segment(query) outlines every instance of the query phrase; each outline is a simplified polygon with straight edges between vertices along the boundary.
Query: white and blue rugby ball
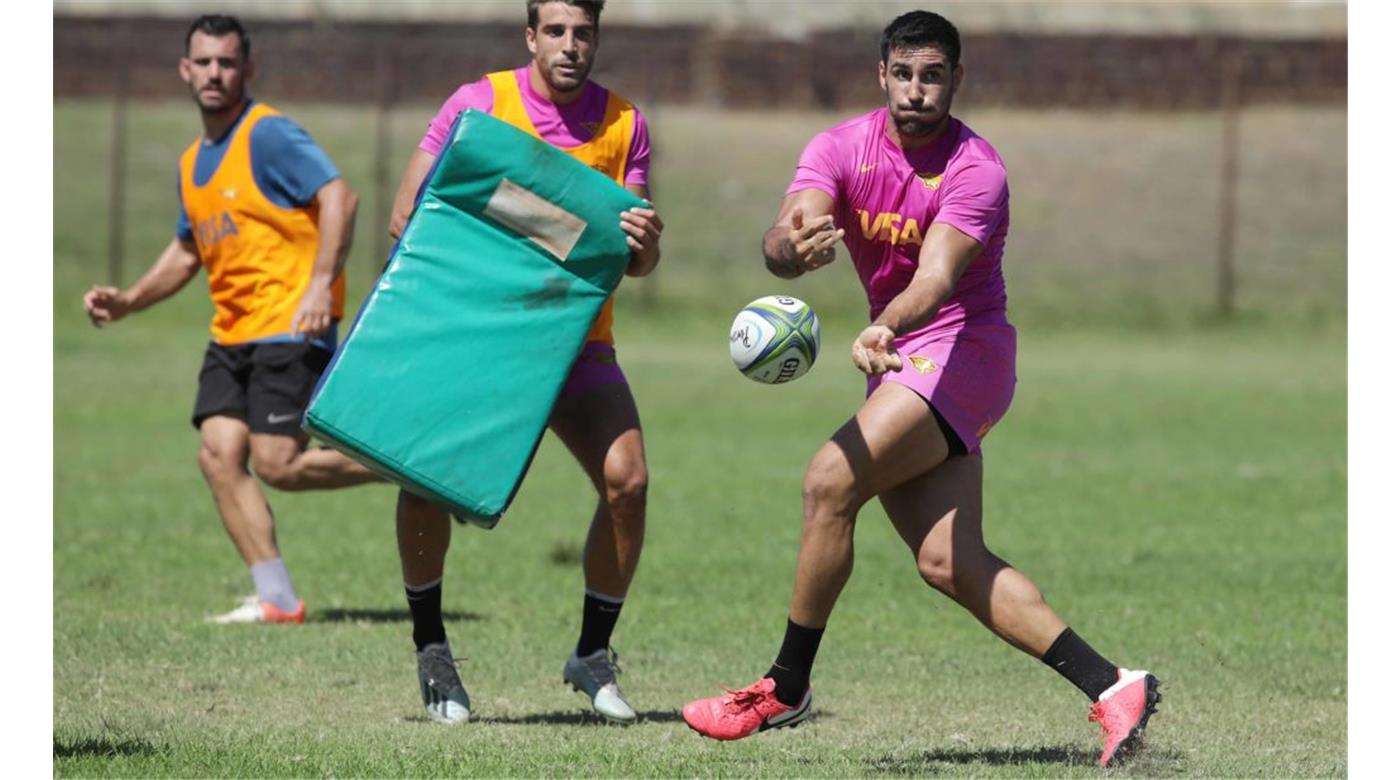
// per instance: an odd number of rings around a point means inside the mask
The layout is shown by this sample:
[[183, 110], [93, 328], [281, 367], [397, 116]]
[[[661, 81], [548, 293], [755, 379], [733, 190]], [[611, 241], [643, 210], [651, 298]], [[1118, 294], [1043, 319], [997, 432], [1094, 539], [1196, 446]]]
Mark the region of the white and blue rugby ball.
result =
[[816, 315], [806, 303], [794, 297], [775, 295], [760, 298], [747, 305], [734, 320], [730, 334], [730, 354], [736, 367], [748, 378], [764, 384], [781, 384], [801, 377], [811, 368], [817, 356], [820, 343], [820, 327]]

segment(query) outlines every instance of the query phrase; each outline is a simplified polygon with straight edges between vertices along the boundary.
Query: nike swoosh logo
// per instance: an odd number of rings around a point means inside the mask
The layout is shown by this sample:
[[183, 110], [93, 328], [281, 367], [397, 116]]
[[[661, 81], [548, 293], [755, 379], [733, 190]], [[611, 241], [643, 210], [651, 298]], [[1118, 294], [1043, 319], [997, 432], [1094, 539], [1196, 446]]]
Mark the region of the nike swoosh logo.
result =
[[869, 172], [873, 170], [877, 167], [878, 163], [872, 163], [874, 164], [862, 165], [859, 170], [859, 173], [865, 173]]
[[297, 419], [300, 415], [300, 413], [293, 413], [282, 415], [275, 415], [270, 412], [266, 420], [271, 424], [277, 424]]

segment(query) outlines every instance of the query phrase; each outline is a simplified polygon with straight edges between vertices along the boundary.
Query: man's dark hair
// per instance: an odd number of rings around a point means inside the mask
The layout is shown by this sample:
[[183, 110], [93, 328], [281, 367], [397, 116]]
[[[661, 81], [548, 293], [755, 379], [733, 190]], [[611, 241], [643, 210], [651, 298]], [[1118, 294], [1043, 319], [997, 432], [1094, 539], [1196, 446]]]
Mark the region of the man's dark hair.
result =
[[951, 66], [955, 67], [959, 64], [961, 44], [957, 28], [945, 18], [938, 14], [926, 11], [912, 11], [897, 17], [884, 29], [881, 39], [881, 56], [883, 62], [888, 63], [890, 51], [934, 47], [939, 48], [947, 58]]
[[207, 14], [199, 17], [191, 24], [186, 37], [186, 54], [188, 54], [190, 43], [195, 32], [200, 32], [215, 37], [220, 37], [230, 34], [235, 34], [239, 36], [241, 53], [244, 61], [250, 59], [251, 45], [251, 39], [241, 24], [235, 17], [217, 14]]
[[550, 2], [562, 2], [568, 5], [581, 8], [590, 15], [594, 28], [600, 27], [600, 17], [606, 0], [527, 0], [527, 24], [530, 29], [536, 29], [538, 25], [540, 6]]

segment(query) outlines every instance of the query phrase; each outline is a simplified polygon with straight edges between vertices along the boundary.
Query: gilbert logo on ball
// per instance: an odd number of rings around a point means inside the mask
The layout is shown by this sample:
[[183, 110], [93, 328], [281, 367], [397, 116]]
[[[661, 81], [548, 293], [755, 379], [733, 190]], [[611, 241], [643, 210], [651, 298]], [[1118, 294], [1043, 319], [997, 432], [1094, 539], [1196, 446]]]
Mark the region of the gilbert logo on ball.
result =
[[818, 319], [810, 307], [801, 300], [788, 296], [774, 295], [760, 298], [747, 305], [734, 320], [730, 334], [730, 354], [737, 368], [747, 377], [763, 384], [781, 384], [801, 377], [810, 369], [817, 356], [820, 343], [820, 331]]

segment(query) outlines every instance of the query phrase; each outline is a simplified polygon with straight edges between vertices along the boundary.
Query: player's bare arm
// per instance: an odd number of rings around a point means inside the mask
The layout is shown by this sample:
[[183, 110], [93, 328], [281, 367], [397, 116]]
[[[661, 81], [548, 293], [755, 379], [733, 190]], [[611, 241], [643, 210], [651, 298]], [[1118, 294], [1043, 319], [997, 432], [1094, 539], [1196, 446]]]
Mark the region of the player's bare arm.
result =
[[628, 184], [625, 189], [648, 203], [648, 208], [635, 207], [621, 214], [620, 227], [626, 235], [627, 242], [632, 251], [631, 259], [625, 273], [629, 276], [640, 277], [652, 272], [660, 261], [660, 249], [659, 240], [664, 226], [660, 218], [650, 200], [648, 188], [644, 185]]
[[311, 200], [318, 210], [317, 218], [319, 241], [309, 284], [293, 316], [291, 326], [293, 333], [321, 334], [331, 327], [333, 319], [333, 285], [343, 269], [351, 247], [359, 198], [342, 178], [336, 178], [321, 187]]
[[857, 368], [869, 375], [902, 370], [902, 362], [893, 348], [893, 340], [928, 323], [952, 294], [958, 280], [968, 266], [983, 251], [982, 243], [949, 225], [935, 222], [925, 237], [920, 253], [918, 270], [905, 290], [895, 297], [876, 320], [859, 334], [852, 347], [852, 359]]
[[396, 240], [400, 238], [415, 207], [415, 202], [419, 189], [436, 161], [436, 156], [421, 149], [415, 149], [406, 167], [394, 199], [388, 229], [390, 236]]
[[195, 245], [175, 238], [164, 250], [152, 266], [135, 284], [125, 289], [108, 286], [94, 286], [83, 296], [84, 307], [94, 326], [101, 327], [164, 300], [177, 292], [196, 275], [201, 265]]
[[763, 241], [763, 252], [768, 270], [779, 278], [791, 279], [831, 263], [835, 258], [835, 246], [844, 236], [844, 231], [834, 226], [834, 199], [824, 191], [816, 189], [805, 189], [785, 196], [774, 224], [765, 234]]

